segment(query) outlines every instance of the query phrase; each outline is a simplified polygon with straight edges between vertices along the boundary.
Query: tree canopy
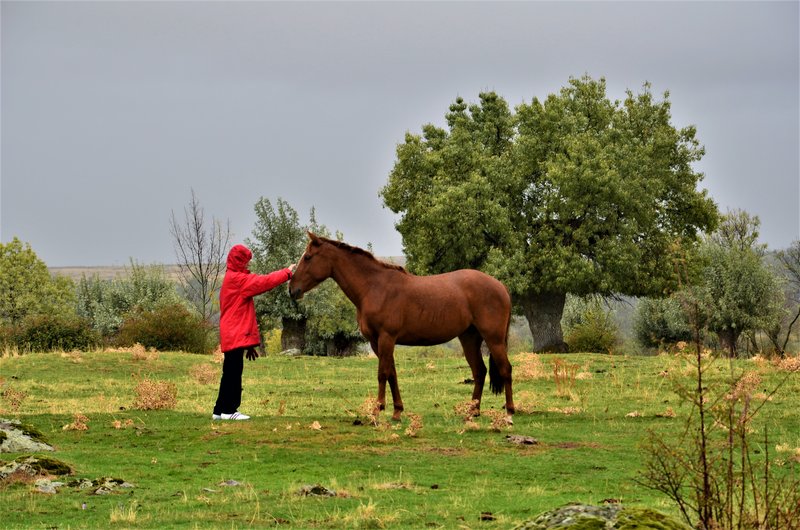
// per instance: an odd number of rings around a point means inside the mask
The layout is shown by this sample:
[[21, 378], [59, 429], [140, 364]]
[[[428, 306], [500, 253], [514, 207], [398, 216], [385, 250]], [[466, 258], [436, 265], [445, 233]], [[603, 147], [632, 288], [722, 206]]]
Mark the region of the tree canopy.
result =
[[66, 313], [75, 315], [74, 283], [68, 278], [59, 276], [52, 277], [45, 263], [38, 257], [29, 244], [24, 243], [15, 237], [9, 243], [0, 245], [0, 324], [19, 324], [25, 317], [32, 315]]
[[[256, 298], [256, 311], [258, 316], [273, 328], [282, 327], [282, 349], [297, 348], [309, 353], [319, 355], [349, 355], [363, 339], [358, 328], [354, 307], [334, 281], [326, 281], [311, 292], [304, 300], [297, 302], [291, 300], [286, 289], [277, 289], [267, 295]], [[303, 253], [307, 242], [306, 230], [325, 236], [329, 235], [326, 227], [317, 223], [313, 208], [307, 225], [301, 225], [297, 212], [285, 200], [278, 198], [274, 207], [269, 199], [262, 197], [255, 205], [257, 219], [252, 238], [246, 241], [253, 253], [252, 272], [264, 274], [284, 267], [298, 260]]]
[[671, 257], [677, 248], [694, 244], [699, 234], [715, 228], [718, 209], [705, 191], [696, 189], [703, 176], [691, 166], [705, 154], [692, 125], [679, 129], [672, 125], [668, 92], [658, 101], [646, 83], [638, 95], [629, 90], [623, 102], [607, 99], [605, 79], [573, 78], [559, 93], [518, 105], [512, 113], [504, 99], [492, 91], [479, 94], [479, 103], [468, 105], [458, 97], [445, 116], [447, 126], [423, 125], [421, 134], [408, 133], [397, 149], [397, 158], [381, 195], [386, 206], [401, 216], [396, 227], [401, 232], [409, 269], [418, 273], [437, 273], [460, 268], [479, 268], [503, 280], [529, 321], [536, 350], [564, 350], [560, 321], [566, 293], [581, 295], [596, 294], [661, 295], [677, 286]]

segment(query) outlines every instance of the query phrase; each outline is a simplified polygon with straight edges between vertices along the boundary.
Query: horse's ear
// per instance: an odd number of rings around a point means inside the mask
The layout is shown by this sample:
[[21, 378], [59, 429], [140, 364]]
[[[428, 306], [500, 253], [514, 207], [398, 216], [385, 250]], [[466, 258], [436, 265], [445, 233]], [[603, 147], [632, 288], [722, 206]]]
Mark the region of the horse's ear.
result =
[[317, 245], [321, 244], [319, 238], [315, 234], [310, 231], [307, 231], [308, 236], [312, 244]]

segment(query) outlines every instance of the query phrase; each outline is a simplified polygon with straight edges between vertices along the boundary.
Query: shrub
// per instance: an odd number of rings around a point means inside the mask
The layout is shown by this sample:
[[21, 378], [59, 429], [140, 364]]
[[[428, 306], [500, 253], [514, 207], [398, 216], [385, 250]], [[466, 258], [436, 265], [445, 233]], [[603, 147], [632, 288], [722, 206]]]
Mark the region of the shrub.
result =
[[691, 329], [687, 318], [678, 300], [674, 298], [655, 299], [645, 298], [639, 301], [634, 320], [634, 330], [637, 340], [645, 347], [655, 347], [665, 344], [675, 344], [682, 341], [689, 342], [693, 340]]
[[14, 343], [20, 351], [86, 350], [99, 344], [100, 339], [87, 320], [76, 316], [64, 315], [43, 314], [27, 316], [12, 334]]
[[182, 299], [177, 291], [175, 282], [170, 279], [160, 265], [144, 266], [132, 261], [126, 275], [109, 280], [100, 279], [98, 275], [90, 277], [82, 277], [77, 286], [77, 314], [90, 320], [93, 327], [105, 337], [113, 336], [121, 326], [126, 315], [133, 311], [152, 311], [165, 305], [181, 303]]
[[138, 343], [147, 348], [154, 348], [161, 351], [175, 350], [196, 353], [210, 353], [213, 348], [210, 338], [211, 330], [201, 317], [193, 313], [182, 304], [169, 304], [150, 311], [136, 310], [128, 314], [124, 320], [117, 336], [117, 341], [120, 346], [131, 346]]
[[593, 300], [583, 304], [582, 310], [571, 316], [564, 339], [569, 345], [571, 351], [607, 353], [614, 348], [618, 340], [618, 328], [611, 311], [603, 308], [599, 300]]

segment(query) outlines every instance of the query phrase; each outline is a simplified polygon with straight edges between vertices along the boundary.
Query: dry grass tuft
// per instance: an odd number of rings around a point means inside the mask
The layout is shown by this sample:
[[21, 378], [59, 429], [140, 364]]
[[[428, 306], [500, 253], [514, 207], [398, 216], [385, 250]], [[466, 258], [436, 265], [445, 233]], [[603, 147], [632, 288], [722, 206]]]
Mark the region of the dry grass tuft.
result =
[[152, 348], [148, 350], [142, 344], [136, 343], [130, 350], [131, 352], [132, 360], [137, 361], [153, 361], [158, 359], [159, 355], [157, 351]]
[[140, 410], [170, 410], [174, 409], [177, 403], [177, 388], [175, 384], [167, 381], [152, 381], [149, 379], [144, 379], [137, 384], [135, 389], [136, 397], [132, 408]]
[[132, 419], [126, 419], [124, 422], [120, 420], [115, 420], [111, 423], [113, 428], [118, 430], [127, 428], [133, 426], [134, 422]]
[[375, 426], [379, 426], [379, 421], [380, 407], [377, 399], [370, 396], [363, 401], [358, 410], [358, 414], [366, 420], [365, 423]]
[[539, 399], [534, 392], [525, 390], [515, 394], [515, 404], [516, 412], [527, 414], [531, 414], [535, 412], [537, 403], [539, 402]]
[[87, 423], [90, 421], [88, 417], [81, 413], [75, 413], [73, 417], [73, 422], [69, 424], [63, 425], [62, 430], [88, 431], [88, 427]]
[[490, 418], [490, 424], [487, 428], [492, 431], [497, 432], [510, 428], [511, 426], [509, 422], [508, 416], [505, 411], [495, 410], [491, 409], [491, 410], [484, 411], [484, 415]]
[[423, 427], [423, 423], [422, 418], [420, 415], [413, 413], [406, 413], [407, 417], [409, 418], [410, 422], [409, 426], [405, 429], [405, 434], [410, 437], [416, 437], [419, 432]]
[[138, 503], [134, 501], [127, 506], [124, 506], [120, 504], [113, 508], [110, 513], [110, 523], [127, 523], [132, 524], [136, 523], [137, 517]]
[[466, 422], [471, 421], [472, 419], [480, 414], [479, 405], [479, 400], [470, 400], [465, 402], [460, 403], [454, 406], [454, 411], [455, 415], [462, 418]]
[[790, 372], [796, 372], [800, 371], [800, 356], [796, 356], [794, 357], [788, 357], [779, 361], [777, 365], [780, 370]]
[[577, 414], [583, 412], [583, 409], [579, 407], [567, 407], [559, 408], [553, 407], [548, 409], [548, 412], [558, 413], [568, 415]]
[[18, 411], [19, 408], [27, 397], [29, 393], [22, 391], [16, 390], [12, 388], [6, 388], [0, 395], [7, 404], [11, 411], [14, 412]]
[[200, 384], [205, 385], [213, 383], [219, 380], [219, 374], [217, 369], [208, 364], [202, 364], [193, 367], [190, 371], [190, 374], [193, 379]]
[[514, 368], [514, 378], [517, 380], [527, 380], [546, 379], [550, 377], [550, 373], [546, 369], [539, 355], [535, 353], [520, 353], [516, 361]]

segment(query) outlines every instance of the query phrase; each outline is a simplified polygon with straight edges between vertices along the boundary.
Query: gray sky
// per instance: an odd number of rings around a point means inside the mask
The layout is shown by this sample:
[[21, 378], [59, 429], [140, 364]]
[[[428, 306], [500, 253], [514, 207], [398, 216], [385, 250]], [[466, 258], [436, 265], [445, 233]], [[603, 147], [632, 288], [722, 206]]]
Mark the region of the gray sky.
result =
[[168, 226], [172, 209], [181, 216], [193, 187], [207, 215], [230, 220], [236, 243], [251, 235], [255, 219], [253, 207], [259, 197], [285, 198], [305, 220], [313, 205], [320, 221], [359, 247], [371, 242], [377, 255], [401, 255], [402, 246], [393, 215], [378, 198], [406, 131], [419, 132], [424, 122], [443, 123], [448, 106], [458, 95], [473, 103], [481, 90], [496, 90], [512, 106], [558, 91], [573, 76], [606, 77], [610, 99], [622, 99], [626, 88], [636, 91], [648, 80], [658, 95], [669, 89], [675, 126], [695, 125], [708, 153], [696, 167], [707, 175], [703, 183], [722, 210], [739, 207], [762, 218], [762, 240], [779, 249], [800, 238], [799, 2], [438, 2], [320, 2], [1, 2], [0, 241], [7, 242], [17, 235], [50, 266], [127, 264], [130, 257], [142, 263], [175, 262]]

